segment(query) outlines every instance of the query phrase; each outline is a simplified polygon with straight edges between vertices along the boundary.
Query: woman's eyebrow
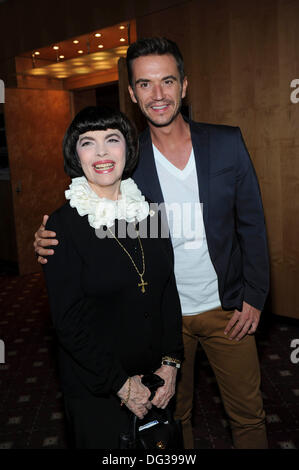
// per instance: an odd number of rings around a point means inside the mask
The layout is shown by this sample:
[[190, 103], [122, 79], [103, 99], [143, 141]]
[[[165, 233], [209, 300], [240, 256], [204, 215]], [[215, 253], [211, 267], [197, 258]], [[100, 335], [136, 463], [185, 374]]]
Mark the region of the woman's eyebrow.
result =
[[82, 140], [86, 139], [94, 141], [96, 140], [92, 137], [90, 136], [83, 136], [81, 137], [80, 137], [78, 142], [79, 144]]
[[116, 137], [120, 138], [120, 135], [118, 133], [114, 132], [112, 133], [110, 133], [105, 136], [106, 139], [112, 137]]
[[[80, 137], [79, 138], [78, 142], [80, 145], [81, 141], [82, 141], [86, 139], [93, 141], [95, 141], [97, 140], [90, 136], [82, 136]], [[116, 132], [112, 132], [110, 133], [105, 136], [105, 139], [112, 137], [112, 136], [120, 138], [120, 135]]]

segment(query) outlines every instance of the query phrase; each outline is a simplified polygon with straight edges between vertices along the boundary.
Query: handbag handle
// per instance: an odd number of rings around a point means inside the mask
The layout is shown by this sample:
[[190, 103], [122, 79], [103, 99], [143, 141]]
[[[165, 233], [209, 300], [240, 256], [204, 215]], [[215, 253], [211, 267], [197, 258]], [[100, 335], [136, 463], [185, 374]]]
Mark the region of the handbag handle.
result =
[[[154, 414], [153, 418], [156, 417], [160, 422], [161, 420], [161, 416], [159, 416], [159, 412], [161, 413], [164, 412], [167, 420], [170, 423], [174, 421], [173, 415], [171, 412], [170, 408], [167, 406], [164, 410], [160, 409], [156, 407], [153, 407], [150, 411]], [[138, 426], [138, 422], [139, 418], [133, 413], [132, 412], [131, 419], [131, 426], [130, 424], [131, 429], [133, 442], [135, 442], [137, 437]], [[159, 410], [161, 411], [157, 411], [158, 410]]]

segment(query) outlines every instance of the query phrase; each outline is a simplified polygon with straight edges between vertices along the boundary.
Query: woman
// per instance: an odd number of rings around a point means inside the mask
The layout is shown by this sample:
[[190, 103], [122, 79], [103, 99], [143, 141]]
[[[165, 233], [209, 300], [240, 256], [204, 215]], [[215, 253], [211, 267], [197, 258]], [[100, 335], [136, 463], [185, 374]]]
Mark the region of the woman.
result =
[[[70, 188], [65, 192], [68, 202], [51, 215], [47, 223], [47, 229], [55, 231], [59, 242], [44, 268], [52, 315], [59, 342], [60, 370], [67, 419], [74, 436], [76, 448], [117, 448], [120, 432], [127, 432], [130, 410], [142, 419], [153, 404], [164, 409], [174, 393], [176, 373], [182, 354], [180, 305], [174, 278], [170, 240], [159, 237], [140, 236], [150, 234], [150, 225], [156, 221], [158, 214], [154, 213], [132, 179], [128, 178], [137, 161], [137, 139], [132, 125], [122, 113], [96, 107], [88, 107], [78, 113], [65, 134], [63, 145], [65, 171], [73, 179]], [[141, 375], [154, 371], [166, 381], [150, 402], [150, 390], [141, 383]]]

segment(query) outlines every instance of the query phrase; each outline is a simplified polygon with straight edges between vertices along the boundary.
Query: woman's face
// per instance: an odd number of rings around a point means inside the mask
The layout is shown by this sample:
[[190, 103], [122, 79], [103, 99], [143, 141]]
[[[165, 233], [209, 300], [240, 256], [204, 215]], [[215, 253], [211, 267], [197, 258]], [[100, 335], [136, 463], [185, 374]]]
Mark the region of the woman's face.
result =
[[119, 195], [119, 190], [122, 176], [126, 161], [126, 142], [122, 133], [116, 129], [108, 129], [106, 130], [89, 131], [80, 135], [76, 145], [76, 149], [81, 163], [82, 169], [92, 189], [101, 197], [105, 197], [111, 199], [116, 199]]

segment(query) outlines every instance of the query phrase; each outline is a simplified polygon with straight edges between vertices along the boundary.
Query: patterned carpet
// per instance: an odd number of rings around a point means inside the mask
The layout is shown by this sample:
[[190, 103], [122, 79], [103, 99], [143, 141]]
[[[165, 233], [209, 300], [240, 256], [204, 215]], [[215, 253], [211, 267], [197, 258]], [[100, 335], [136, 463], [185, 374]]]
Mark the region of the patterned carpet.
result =
[[[5, 363], [0, 363], [0, 449], [62, 449], [67, 447], [62, 399], [57, 372], [55, 346], [43, 276], [39, 274], [19, 277], [15, 275], [13, 268], [0, 277], [0, 338], [5, 342]], [[262, 373], [262, 388], [267, 416], [267, 425], [270, 449], [299, 449], [299, 363], [292, 363], [290, 357], [292, 350], [291, 341], [299, 337], [299, 321], [267, 314], [264, 318], [257, 337]], [[197, 449], [230, 449], [232, 445], [229, 428], [212, 371], [201, 348], [199, 348], [196, 371], [194, 426]]]

